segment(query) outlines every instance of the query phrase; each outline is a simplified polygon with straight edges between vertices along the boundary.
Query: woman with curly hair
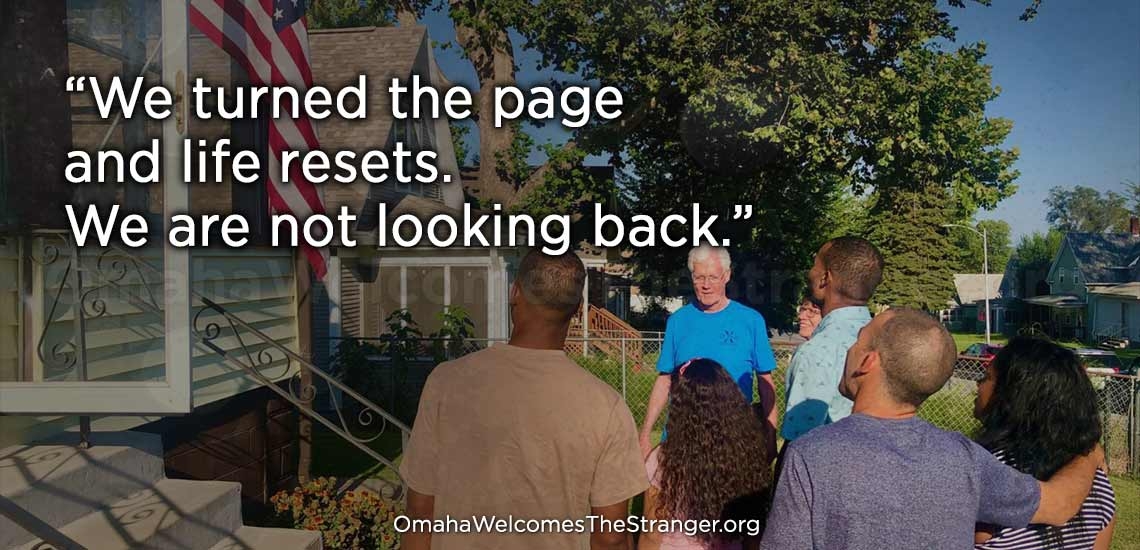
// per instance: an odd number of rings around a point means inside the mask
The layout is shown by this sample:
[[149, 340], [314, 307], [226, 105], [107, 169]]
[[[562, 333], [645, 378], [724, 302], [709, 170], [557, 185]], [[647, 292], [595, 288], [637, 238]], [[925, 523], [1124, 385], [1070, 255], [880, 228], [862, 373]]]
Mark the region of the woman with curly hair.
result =
[[[983, 424], [977, 441], [1002, 461], [1044, 482], [1070, 461], [1093, 450], [1102, 435], [1096, 394], [1086, 373], [1073, 352], [1054, 343], [1034, 338], [1018, 337], [1010, 341], [987, 366], [985, 377], [978, 385], [974, 414]], [[1114, 494], [1103, 463], [1097, 471], [1092, 488], [1077, 515], [1062, 527], [1032, 525], [1019, 529], [979, 526], [976, 549], [1108, 549], [1112, 536], [1115, 508]]]
[[[667, 425], [668, 437], [647, 457], [647, 470], [651, 484], [645, 495], [645, 514], [651, 528], [642, 534], [639, 549], [720, 550], [758, 547], [766, 515], [768, 494], [771, 484], [770, 458], [766, 445], [765, 427], [745, 400], [736, 383], [721, 365], [709, 359], [695, 359], [679, 367], [672, 375]], [[733, 532], [701, 530], [695, 527], [700, 520], [734, 521], [739, 527]]]

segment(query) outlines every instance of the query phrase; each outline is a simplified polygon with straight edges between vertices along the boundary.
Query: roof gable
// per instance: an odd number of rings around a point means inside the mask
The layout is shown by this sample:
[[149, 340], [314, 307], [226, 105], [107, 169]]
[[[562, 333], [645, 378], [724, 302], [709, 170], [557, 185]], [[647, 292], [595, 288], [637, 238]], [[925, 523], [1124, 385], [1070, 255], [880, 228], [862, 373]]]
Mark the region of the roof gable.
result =
[[1140, 253], [1140, 237], [1125, 233], [1092, 233], [1070, 232], [1065, 235], [1062, 249], [1068, 247], [1072, 253], [1079, 271], [1085, 284], [1107, 284], [1125, 282], [1136, 280], [1136, 276], [1140, 274], [1140, 270], [1135, 269], [1136, 260]]
[[[986, 274], [954, 274], [954, 281], [958, 302], [963, 305], [975, 303], [986, 299], [987, 295], [986, 288]], [[1004, 275], [991, 273], [988, 277], [989, 287], [988, 297], [993, 300], [1000, 298]]]

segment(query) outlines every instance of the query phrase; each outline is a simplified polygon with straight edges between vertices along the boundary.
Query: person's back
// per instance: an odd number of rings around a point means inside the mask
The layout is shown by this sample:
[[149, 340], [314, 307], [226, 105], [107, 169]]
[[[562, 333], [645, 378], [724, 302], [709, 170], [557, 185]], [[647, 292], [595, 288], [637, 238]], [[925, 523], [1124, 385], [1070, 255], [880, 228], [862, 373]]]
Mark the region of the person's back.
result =
[[1077, 511], [1092, 482], [1096, 461], [1102, 459], [1094, 455], [1076, 458], [1048, 481], [1041, 482], [1004, 464], [963, 435], [943, 431], [916, 417], [919, 407], [952, 377], [957, 348], [947, 329], [923, 311], [892, 307], [865, 326], [848, 352], [839, 391], [854, 401], [853, 414], [835, 423], [815, 429], [788, 445], [761, 548], [787, 550], [829, 548], [971, 548], [976, 522], [1019, 528], [1034, 522], [1058, 525], [1068, 521]]
[[567, 358], [563, 350], [569, 325], [579, 308], [585, 279], [584, 265], [571, 253], [550, 257], [533, 250], [522, 259], [509, 296], [513, 326], [509, 345], [498, 345], [437, 367], [427, 380], [399, 472], [408, 486], [407, 513], [412, 531], [404, 533], [401, 542], [404, 550], [624, 549], [627, 534], [612, 527], [612, 522], [628, 518], [628, 500], [645, 490], [648, 484], [632, 415], [618, 393]]
[[[1038, 506], [1033, 484], [999, 487], [1008, 477], [990, 478], [983, 473], [991, 470], [983, 465], [995, 462], [987, 452], [962, 435], [943, 431], [918, 418], [884, 419], [855, 414], [840, 421], [811, 431], [792, 444], [786, 454], [783, 475], [799, 480], [810, 478], [803, 500], [810, 505], [810, 522], [786, 529], [804, 531], [797, 535], [803, 542], [789, 547], [844, 548], [970, 548], [973, 543], [973, 529], [980, 512], [993, 515], [989, 521], [1002, 524], [1025, 524]], [[779, 528], [785, 521], [777, 508], [769, 518], [769, 528]]]
[[[633, 420], [619, 394], [558, 351], [528, 349], [501, 344], [439, 366], [429, 380], [423, 396], [438, 413], [432, 432], [446, 454], [437, 458], [434, 475], [436, 514], [458, 518], [485, 516], [570, 519], [582, 519], [589, 515], [591, 505], [611, 504], [639, 492], [643, 479], [630, 467], [622, 468], [620, 464], [599, 464], [599, 460], [610, 460], [608, 446], [627, 446], [635, 460], [637, 451]], [[595, 471], [613, 467], [626, 475], [597, 480], [606, 482], [595, 487]], [[465, 541], [457, 547], [474, 548], [473, 541]], [[503, 547], [489, 539], [486, 548]], [[558, 547], [577, 548], [573, 543]]]

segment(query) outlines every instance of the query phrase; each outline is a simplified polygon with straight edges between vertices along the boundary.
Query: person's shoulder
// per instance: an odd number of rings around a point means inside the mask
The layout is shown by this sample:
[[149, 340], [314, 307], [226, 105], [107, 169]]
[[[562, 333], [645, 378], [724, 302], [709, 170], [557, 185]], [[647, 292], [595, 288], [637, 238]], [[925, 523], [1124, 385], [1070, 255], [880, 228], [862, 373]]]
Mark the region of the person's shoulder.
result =
[[764, 322], [764, 317], [759, 311], [749, 306], [731, 299], [728, 306], [734, 314], [750, 321], [755, 321]]
[[790, 444], [792, 449], [802, 456], [810, 456], [818, 454], [828, 454], [833, 449], [844, 445], [853, 438], [859, 437], [854, 432], [851, 417], [847, 417], [836, 422], [814, 428], [794, 440]]
[[699, 310], [691, 303], [687, 303], [671, 313], [667, 318], [666, 322], [667, 326], [673, 324], [680, 322], [693, 317], [693, 315], [699, 313]]

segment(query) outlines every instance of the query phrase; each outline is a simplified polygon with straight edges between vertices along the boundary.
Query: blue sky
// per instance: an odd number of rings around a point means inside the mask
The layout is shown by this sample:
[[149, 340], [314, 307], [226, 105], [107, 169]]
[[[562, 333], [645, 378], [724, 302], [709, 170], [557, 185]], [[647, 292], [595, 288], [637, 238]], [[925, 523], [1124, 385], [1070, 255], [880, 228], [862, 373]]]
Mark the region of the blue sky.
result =
[[[1015, 126], [1005, 145], [1020, 148], [1018, 192], [991, 212], [980, 212], [978, 218], [1007, 220], [1015, 237], [1046, 228], [1044, 198], [1052, 186], [1088, 185], [1103, 190], [1122, 190], [1122, 181], [1140, 182], [1140, 2], [1133, 0], [1071, 1], [1045, 0], [1035, 21], [1023, 22], [1017, 18], [1030, 0], [996, 0], [991, 7], [971, 5], [964, 9], [949, 8], [953, 25], [958, 26], [958, 43], [987, 42], [987, 63], [993, 66], [993, 82], [1002, 89], [1001, 96], [989, 105], [988, 115], [1012, 119]], [[455, 48], [435, 52], [441, 67], [452, 81], [473, 87], [476, 82], [474, 72]], [[521, 86], [550, 80], [550, 73], [534, 71], [536, 56], [526, 51], [516, 52], [521, 70], [517, 78]], [[454, 29], [445, 14], [429, 12], [424, 21], [433, 39], [442, 43], [454, 40]], [[564, 140], [566, 134], [551, 124], [534, 132], [539, 142]]]

